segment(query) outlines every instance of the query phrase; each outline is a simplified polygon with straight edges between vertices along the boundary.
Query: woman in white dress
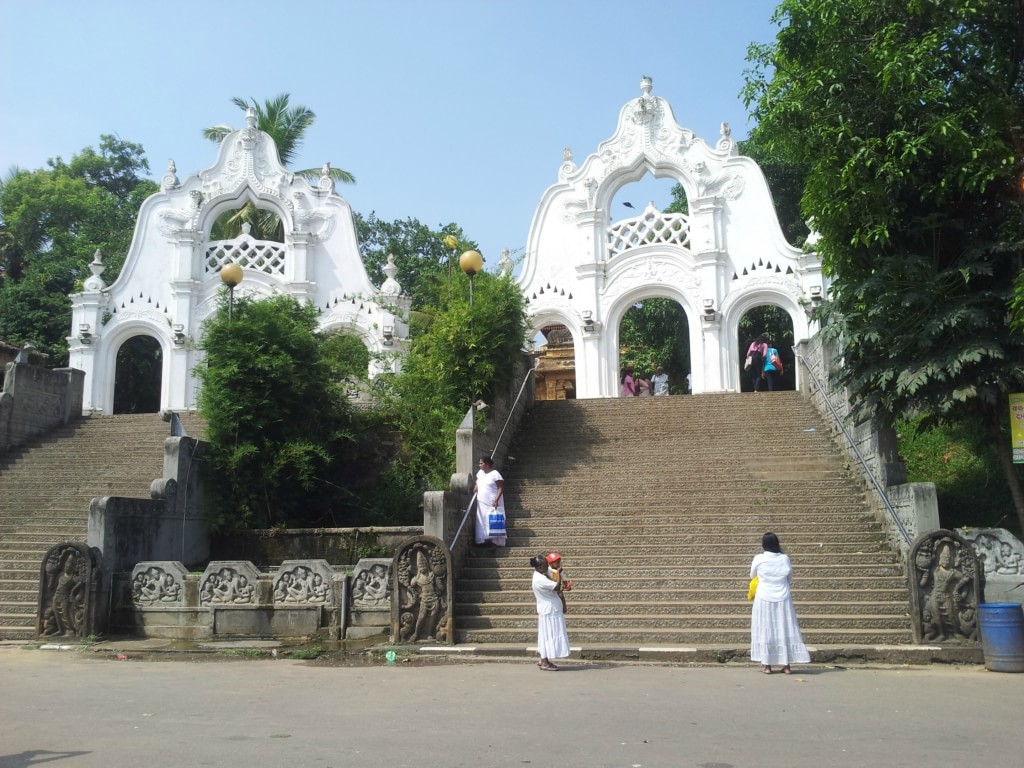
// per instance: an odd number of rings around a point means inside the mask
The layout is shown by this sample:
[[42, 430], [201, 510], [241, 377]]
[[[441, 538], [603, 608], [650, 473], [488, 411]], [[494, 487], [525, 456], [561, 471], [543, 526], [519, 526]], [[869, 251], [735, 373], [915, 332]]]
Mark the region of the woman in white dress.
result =
[[476, 484], [474, 490], [477, 496], [477, 506], [475, 536], [475, 543], [479, 546], [505, 547], [506, 543], [506, 537], [503, 530], [502, 535], [492, 535], [490, 527], [490, 514], [499, 511], [503, 520], [505, 516], [505, 509], [503, 492], [504, 484], [502, 475], [494, 469], [492, 457], [483, 455], [478, 462], [479, 467]]
[[530, 563], [534, 570], [532, 581], [532, 589], [536, 598], [538, 618], [538, 651], [540, 658], [538, 665], [543, 671], [557, 671], [558, 667], [549, 659], [568, 657], [570, 653], [569, 642], [561, 597], [561, 580], [548, 577], [548, 562], [546, 556], [538, 555], [530, 559]]
[[810, 656], [802, 638], [790, 590], [792, 567], [789, 557], [782, 553], [778, 537], [769, 531], [762, 538], [762, 553], [754, 557], [750, 569], [750, 577], [758, 577], [758, 583], [753, 603], [751, 627], [751, 660], [761, 662], [763, 673], [772, 674], [772, 665], [781, 665], [782, 673], [791, 674], [791, 663], [810, 663]]

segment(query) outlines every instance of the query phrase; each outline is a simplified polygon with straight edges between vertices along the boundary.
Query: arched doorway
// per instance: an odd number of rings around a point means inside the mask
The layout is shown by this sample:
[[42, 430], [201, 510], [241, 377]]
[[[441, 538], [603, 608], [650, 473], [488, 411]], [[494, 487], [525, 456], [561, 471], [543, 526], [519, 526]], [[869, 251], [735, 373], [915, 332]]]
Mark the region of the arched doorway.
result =
[[[741, 392], [752, 392], [754, 385], [754, 375], [750, 372], [743, 370], [744, 361], [751, 342], [759, 335], [763, 335], [769, 345], [778, 349], [784, 370], [781, 380], [781, 390], [795, 390], [794, 325], [789, 313], [780, 307], [772, 304], [763, 304], [750, 309], [741, 316], [738, 325], [737, 347], [739, 354], [738, 364], [741, 370]], [[765, 390], [763, 380], [759, 389]]]
[[624, 314], [618, 328], [619, 346], [619, 368], [629, 364], [633, 365], [636, 374], [645, 376], [648, 380], [660, 366], [669, 377], [669, 394], [686, 394], [690, 392], [689, 377], [691, 370], [690, 339], [689, 322], [684, 308], [673, 299], [662, 297], [648, 297], [635, 303]]
[[146, 413], [154, 413], [160, 410], [163, 365], [163, 356], [160, 344], [155, 338], [144, 334], [127, 339], [118, 350], [116, 361], [113, 414]]

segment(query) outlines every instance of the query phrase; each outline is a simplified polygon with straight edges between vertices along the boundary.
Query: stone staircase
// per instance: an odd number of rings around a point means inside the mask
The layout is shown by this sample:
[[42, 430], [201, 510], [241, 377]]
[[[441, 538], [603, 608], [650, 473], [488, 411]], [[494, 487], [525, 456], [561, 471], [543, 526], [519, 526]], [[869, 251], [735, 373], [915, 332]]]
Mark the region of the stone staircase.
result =
[[[43, 435], [0, 457], [0, 639], [29, 639], [34, 638], [40, 570], [43, 556], [50, 547], [62, 541], [86, 541], [90, 500], [98, 496], [150, 497], [150, 483], [163, 474], [163, 442], [170, 434], [170, 427], [157, 413], [86, 418]], [[194, 418], [182, 418], [190, 434], [200, 434]]]
[[794, 563], [793, 596], [807, 644], [906, 645], [912, 640], [905, 572], [866, 504], [862, 488], [850, 475], [818, 414], [797, 392], [654, 398], [538, 402], [512, 444], [510, 466], [499, 467], [506, 479], [509, 547], [498, 550], [474, 549], [456, 585], [456, 635], [459, 643], [535, 643], [536, 636], [535, 602], [530, 587], [529, 556], [558, 549], [575, 589], [566, 595], [571, 644], [662, 645], [727, 645], [740, 648], [749, 643], [750, 605], [746, 599], [750, 559], [760, 551], [760, 534], [775, 530]]

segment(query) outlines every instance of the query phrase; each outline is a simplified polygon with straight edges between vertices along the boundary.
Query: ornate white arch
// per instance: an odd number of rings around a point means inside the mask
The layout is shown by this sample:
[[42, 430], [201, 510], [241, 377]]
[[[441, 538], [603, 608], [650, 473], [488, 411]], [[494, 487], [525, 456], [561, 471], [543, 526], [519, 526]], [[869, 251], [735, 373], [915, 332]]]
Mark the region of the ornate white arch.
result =
[[[740, 155], [726, 122], [713, 146], [676, 123], [669, 103], [651, 93], [652, 81], [643, 77], [640, 96], [622, 107], [615, 133], [577, 166], [570, 149], [565, 151], [556, 182], [545, 191], [534, 215], [519, 280], [532, 317], [545, 317], [553, 312], [575, 320], [582, 332], [576, 344], [577, 397], [607, 397], [617, 395], [618, 323], [632, 301], [653, 296], [671, 297], [683, 306], [689, 321], [694, 392], [739, 391], [740, 381], [733, 369], [737, 325], [743, 307], [766, 302], [753, 298], [769, 296], [792, 315], [798, 335], [807, 328], [799, 307], [827, 290], [818, 258], [790, 246], [783, 237], [763, 173], [753, 161]], [[658, 178], [671, 178], [682, 184], [689, 206], [688, 215], [664, 214], [650, 206], [635, 217], [613, 221], [610, 206], [617, 190], [649, 173]]]
[[[224, 289], [218, 270], [229, 261], [243, 266], [244, 280], [236, 290], [260, 296], [281, 293], [315, 304], [321, 310], [321, 324], [351, 325], [373, 352], [402, 347], [408, 335], [407, 316], [409, 301], [394, 278], [394, 263], [385, 268], [389, 280], [379, 289], [371, 283], [360, 258], [351, 208], [336, 192], [328, 163], [314, 185], [281, 166], [272, 137], [256, 129], [254, 112], [248, 112], [245, 127], [228, 135], [221, 143], [214, 166], [180, 181], [172, 160], [157, 192], [142, 204], [133, 239], [120, 275], [109, 287], [101, 277], [104, 267], [101, 255], [96, 256], [81, 293], [72, 295], [73, 317], [70, 339], [70, 365], [86, 371], [85, 411], [110, 411], [114, 382], [108, 347], [145, 314], [148, 329], [165, 351], [165, 373], [160, 407], [178, 409], [194, 408], [196, 384], [192, 372], [202, 358], [194, 343], [201, 336], [203, 323], [216, 309], [218, 293]], [[284, 243], [255, 240], [246, 233], [230, 241], [209, 241], [213, 221], [225, 211], [248, 203], [275, 212], [283, 222]], [[336, 307], [355, 301], [353, 310], [344, 314]]]

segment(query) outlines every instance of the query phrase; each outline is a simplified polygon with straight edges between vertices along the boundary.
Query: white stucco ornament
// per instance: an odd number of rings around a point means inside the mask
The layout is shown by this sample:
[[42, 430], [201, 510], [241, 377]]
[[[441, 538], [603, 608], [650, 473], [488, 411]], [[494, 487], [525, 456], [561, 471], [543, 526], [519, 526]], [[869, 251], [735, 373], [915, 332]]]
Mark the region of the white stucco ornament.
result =
[[[73, 314], [70, 342], [70, 365], [86, 372], [83, 408], [88, 412], [112, 413], [118, 349], [128, 340], [139, 335], [155, 339], [161, 350], [162, 376], [160, 403], [162, 410], [195, 408], [197, 383], [192, 373], [203, 357], [193, 340], [201, 339], [204, 321], [217, 309], [217, 295], [225, 289], [218, 274], [222, 266], [230, 262], [242, 268], [245, 277], [235, 293], [256, 297], [286, 294], [319, 307], [321, 329], [342, 328], [358, 336], [375, 355], [370, 374], [398, 369], [408, 335], [406, 317], [409, 303], [391, 274], [380, 291], [371, 283], [360, 258], [351, 208], [335, 191], [328, 162], [315, 186], [281, 166], [272, 137], [258, 130], [254, 111], [247, 111], [245, 127], [224, 137], [212, 166], [179, 182], [174, 161], [169, 162], [159, 190], [142, 204], [130, 249], [118, 279], [108, 287], [101, 278], [102, 259], [98, 252], [81, 293], [71, 295]], [[212, 240], [211, 234], [218, 217], [249, 204], [278, 216], [284, 233], [282, 241], [258, 239], [246, 228], [233, 240]]]
[[[810, 322], [802, 306], [810, 295], [819, 295], [827, 284], [817, 257], [792, 247], [783, 237], [764, 175], [754, 161], [740, 155], [729, 124], [723, 121], [718, 139], [713, 146], [676, 123], [670, 104], [653, 93], [653, 79], [642, 77], [639, 96], [622, 106], [614, 134], [578, 164], [567, 149], [557, 170], [557, 181], [544, 192], [533, 218], [519, 281], [527, 300], [532, 329], [563, 323], [573, 334], [577, 397], [612, 397], [618, 393], [619, 324], [628, 309], [645, 298], [664, 297], [678, 302], [687, 315], [694, 392], [740, 391], [742, 373], [738, 337], [739, 322], [744, 313], [759, 305], [774, 304], [785, 310], [792, 318], [796, 340], [810, 336]], [[618, 189], [649, 175], [681, 184], [688, 204], [687, 214], [665, 214], [650, 204], [637, 216], [615, 220], [610, 207]]]

